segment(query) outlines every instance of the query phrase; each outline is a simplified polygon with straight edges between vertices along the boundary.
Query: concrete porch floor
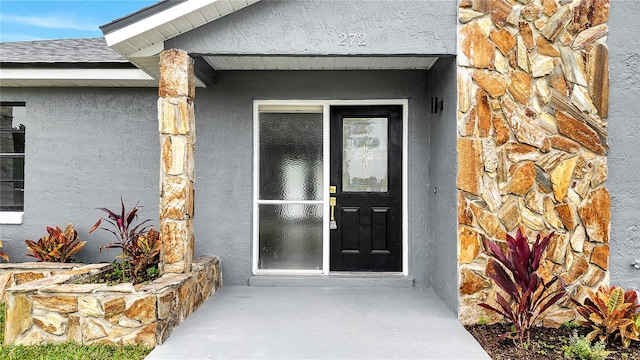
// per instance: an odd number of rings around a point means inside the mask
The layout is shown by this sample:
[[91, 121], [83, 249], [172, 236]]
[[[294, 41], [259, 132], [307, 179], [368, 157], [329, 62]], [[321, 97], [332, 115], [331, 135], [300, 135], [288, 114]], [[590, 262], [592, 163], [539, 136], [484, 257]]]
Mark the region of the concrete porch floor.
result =
[[272, 287], [223, 287], [182, 323], [163, 345], [156, 347], [145, 359], [439, 359], [489, 359], [488, 355], [458, 321], [455, 315], [431, 289], [378, 287], [374, 288]]

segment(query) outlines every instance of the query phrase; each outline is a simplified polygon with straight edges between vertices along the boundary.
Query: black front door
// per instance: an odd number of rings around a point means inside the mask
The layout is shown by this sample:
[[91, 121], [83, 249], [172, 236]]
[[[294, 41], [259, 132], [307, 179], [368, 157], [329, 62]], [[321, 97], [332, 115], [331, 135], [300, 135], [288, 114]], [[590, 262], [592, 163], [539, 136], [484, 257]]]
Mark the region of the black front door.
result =
[[333, 193], [329, 196], [335, 198], [334, 225], [330, 231], [330, 271], [361, 271], [398, 272], [402, 270], [402, 105], [390, 106], [331, 106], [330, 179]]

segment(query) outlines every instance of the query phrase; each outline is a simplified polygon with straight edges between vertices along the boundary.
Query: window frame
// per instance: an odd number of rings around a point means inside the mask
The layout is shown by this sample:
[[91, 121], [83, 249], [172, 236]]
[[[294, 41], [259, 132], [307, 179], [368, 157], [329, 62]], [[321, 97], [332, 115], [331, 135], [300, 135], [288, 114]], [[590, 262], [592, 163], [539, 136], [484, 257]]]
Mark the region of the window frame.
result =
[[[22, 224], [24, 216], [24, 201], [23, 203], [22, 210], [0, 210], [0, 224]], [[0, 106], [5, 107], [21, 107], [25, 108], [26, 113], [26, 102], [22, 101], [0, 101]], [[0, 153], [0, 157], [16, 157], [26, 159], [26, 126], [24, 131], [25, 137], [25, 149], [23, 153]], [[22, 191], [24, 192], [24, 187], [26, 179], [22, 179], [23, 183], [23, 187]], [[25, 165], [23, 162], [23, 172], [25, 169]]]

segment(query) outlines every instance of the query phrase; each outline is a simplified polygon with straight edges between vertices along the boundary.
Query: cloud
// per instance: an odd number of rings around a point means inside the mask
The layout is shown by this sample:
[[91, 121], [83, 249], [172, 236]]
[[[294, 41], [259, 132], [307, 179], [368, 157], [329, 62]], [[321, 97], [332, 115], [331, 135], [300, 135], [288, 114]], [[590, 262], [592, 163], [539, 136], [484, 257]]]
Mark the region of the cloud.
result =
[[63, 29], [83, 31], [99, 31], [99, 24], [85, 21], [79, 21], [71, 16], [54, 15], [38, 16], [27, 16], [7, 14], [0, 14], [0, 21], [10, 23], [14, 23], [49, 29]]

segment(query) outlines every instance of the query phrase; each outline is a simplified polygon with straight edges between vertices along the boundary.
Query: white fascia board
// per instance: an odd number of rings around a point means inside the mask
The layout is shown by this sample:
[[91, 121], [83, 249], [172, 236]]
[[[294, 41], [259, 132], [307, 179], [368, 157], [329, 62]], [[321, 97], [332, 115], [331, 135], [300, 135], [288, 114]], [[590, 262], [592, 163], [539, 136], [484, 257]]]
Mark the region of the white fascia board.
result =
[[17, 80], [105, 80], [156, 80], [151, 76], [139, 69], [48, 69], [44, 68], [24, 69], [5, 69], [0, 69], [0, 80], [6, 80], [10, 79]]
[[128, 40], [136, 36], [177, 19], [199, 9], [221, 0], [193, 0], [191, 1], [187, 1], [167, 9], [163, 11], [119, 29], [104, 36], [107, 44], [110, 47], [121, 42]]

